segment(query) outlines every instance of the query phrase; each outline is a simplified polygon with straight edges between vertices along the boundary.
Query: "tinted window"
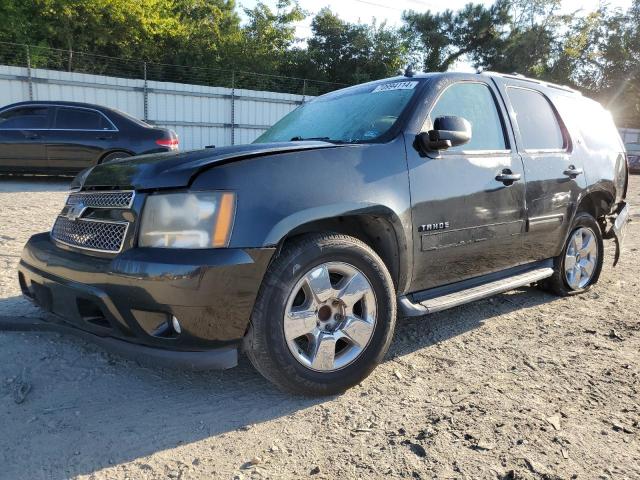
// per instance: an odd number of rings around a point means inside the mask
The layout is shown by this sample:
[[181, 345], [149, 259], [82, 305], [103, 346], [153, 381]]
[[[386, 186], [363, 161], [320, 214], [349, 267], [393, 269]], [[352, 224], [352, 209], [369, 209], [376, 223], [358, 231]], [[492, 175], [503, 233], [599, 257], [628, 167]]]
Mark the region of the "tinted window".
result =
[[0, 128], [5, 129], [43, 129], [48, 127], [48, 107], [20, 107], [6, 111], [0, 114]]
[[611, 114], [596, 102], [578, 95], [572, 96], [558, 96], [554, 98], [554, 102], [573, 137], [573, 132], [577, 130], [583, 139], [587, 148], [591, 150], [602, 150], [618, 152], [622, 151], [622, 143]]
[[108, 130], [113, 128], [111, 126], [106, 120], [103, 115], [96, 111], [83, 109], [71, 108], [59, 108], [57, 112], [55, 126], [56, 129], [82, 130]]
[[507, 149], [502, 125], [493, 95], [487, 85], [480, 83], [457, 83], [446, 89], [440, 97], [430, 114], [430, 119], [431, 126], [436, 117], [452, 115], [462, 117], [471, 123], [472, 131], [472, 137], [469, 143], [456, 147], [450, 148], [446, 151], [495, 150], [502, 150]]
[[547, 99], [539, 92], [527, 89], [509, 87], [507, 90], [510, 101], [513, 107], [525, 150], [556, 150], [563, 149], [565, 144], [562, 132], [556, 115]]

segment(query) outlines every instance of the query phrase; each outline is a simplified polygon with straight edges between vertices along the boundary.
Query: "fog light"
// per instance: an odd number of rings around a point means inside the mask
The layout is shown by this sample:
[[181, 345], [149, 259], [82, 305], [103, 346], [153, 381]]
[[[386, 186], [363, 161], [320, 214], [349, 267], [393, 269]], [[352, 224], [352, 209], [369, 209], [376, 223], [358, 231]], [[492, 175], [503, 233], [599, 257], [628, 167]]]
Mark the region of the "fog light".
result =
[[181, 328], [180, 324], [178, 320], [174, 315], [172, 318], [172, 326], [174, 330], [177, 334], [180, 334], [181, 332]]

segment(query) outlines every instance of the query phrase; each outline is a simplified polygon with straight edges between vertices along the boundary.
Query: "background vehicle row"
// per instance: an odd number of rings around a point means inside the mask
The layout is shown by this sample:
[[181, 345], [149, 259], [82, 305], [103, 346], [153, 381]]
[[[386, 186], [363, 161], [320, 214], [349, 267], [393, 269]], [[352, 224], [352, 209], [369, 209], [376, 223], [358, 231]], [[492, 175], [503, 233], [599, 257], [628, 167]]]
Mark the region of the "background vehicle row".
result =
[[123, 112], [96, 105], [71, 102], [24, 102], [7, 106], [0, 111], [0, 172], [11, 173], [76, 173], [83, 169], [96, 164], [134, 155], [169, 151], [178, 149], [178, 137], [172, 130], [153, 127]]

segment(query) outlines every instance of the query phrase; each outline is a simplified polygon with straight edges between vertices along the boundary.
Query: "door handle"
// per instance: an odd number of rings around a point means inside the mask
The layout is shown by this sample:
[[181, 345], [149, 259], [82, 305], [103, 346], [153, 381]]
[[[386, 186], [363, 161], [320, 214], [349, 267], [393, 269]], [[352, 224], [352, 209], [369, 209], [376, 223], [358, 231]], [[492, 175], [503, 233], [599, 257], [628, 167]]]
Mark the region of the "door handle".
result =
[[113, 136], [108, 136], [109, 135], [105, 136], [98, 136], [97, 139], [100, 140], [109, 140], [113, 139]]
[[32, 134], [25, 134], [25, 138], [29, 140], [33, 140], [40, 139], [41, 137], [40, 135], [35, 133], [30, 133]]
[[574, 178], [583, 173], [583, 169], [581, 168], [577, 168], [573, 165], [571, 165], [565, 170], [564, 170], [563, 174], [572, 178]]
[[521, 180], [521, 174], [514, 173], [509, 169], [503, 169], [501, 173], [498, 174], [495, 178], [495, 180], [502, 182], [506, 185], [509, 186], [515, 182]]

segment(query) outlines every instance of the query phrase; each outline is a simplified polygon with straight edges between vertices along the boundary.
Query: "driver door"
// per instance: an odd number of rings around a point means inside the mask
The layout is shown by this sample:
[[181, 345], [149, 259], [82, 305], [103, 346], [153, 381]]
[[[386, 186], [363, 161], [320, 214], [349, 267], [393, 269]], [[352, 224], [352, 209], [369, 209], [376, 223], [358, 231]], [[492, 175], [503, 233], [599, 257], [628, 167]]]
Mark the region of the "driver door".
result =
[[[460, 81], [443, 85], [430, 109], [422, 131], [432, 130], [435, 118], [452, 115], [464, 118], [471, 123], [472, 137], [467, 144], [423, 155], [415, 148], [408, 148], [408, 156], [414, 232], [414, 280], [411, 291], [419, 291], [502, 270], [523, 263], [522, 236], [525, 230], [525, 188], [523, 164], [513, 145], [513, 138], [505, 123], [506, 113], [492, 84], [474, 79], [473, 81]], [[502, 181], [498, 179], [501, 174], [520, 176], [517, 181]]]

